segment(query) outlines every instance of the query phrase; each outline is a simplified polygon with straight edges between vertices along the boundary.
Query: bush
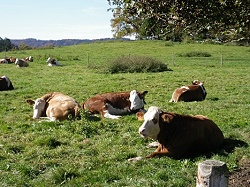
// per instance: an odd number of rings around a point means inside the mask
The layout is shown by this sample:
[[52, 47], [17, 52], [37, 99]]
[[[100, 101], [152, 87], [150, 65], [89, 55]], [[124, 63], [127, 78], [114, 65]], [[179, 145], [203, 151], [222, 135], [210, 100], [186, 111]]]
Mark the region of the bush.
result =
[[109, 63], [105, 71], [107, 73], [127, 73], [127, 72], [131, 73], [150, 72], [157, 72], [168, 71], [167, 65], [163, 63], [158, 60], [151, 57], [139, 56], [122, 56], [124, 57], [120, 57], [113, 61]]
[[188, 52], [183, 54], [179, 54], [178, 56], [183, 57], [209, 57], [212, 55], [210, 53], [206, 52], [194, 51], [190, 51], [192, 52]]

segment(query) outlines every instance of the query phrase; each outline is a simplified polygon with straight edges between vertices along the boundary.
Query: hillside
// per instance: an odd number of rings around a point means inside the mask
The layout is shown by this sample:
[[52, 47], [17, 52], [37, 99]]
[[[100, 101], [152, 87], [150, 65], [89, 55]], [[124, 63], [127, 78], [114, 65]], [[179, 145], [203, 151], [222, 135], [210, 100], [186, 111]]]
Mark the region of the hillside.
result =
[[[23, 43], [26, 44], [28, 46], [35, 48], [47, 46], [52, 46], [50, 45], [57, 46], [67, 46], [74, 45], [82, 43], [89, 43], [99, 41], [113, 40], [117, 40], [118, 39], [110, 38], [104, 38], [91, 40], [89, 39], [70, 39], [52, 40], [42, 40], [31, 38], [27, 38], [29, 39], [10, 39], [13, 44], [17, 46], [21, 46], [19, 45]], [[125, 40], [130, 40], [128, 39], [122, 39]]]

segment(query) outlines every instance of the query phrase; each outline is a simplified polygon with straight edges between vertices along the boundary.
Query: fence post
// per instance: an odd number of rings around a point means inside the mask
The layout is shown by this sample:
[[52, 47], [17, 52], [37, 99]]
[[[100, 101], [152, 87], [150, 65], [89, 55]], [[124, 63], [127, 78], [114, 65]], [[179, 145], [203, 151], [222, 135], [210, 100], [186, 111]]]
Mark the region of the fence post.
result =
[[217, 160], [207, 160], [198, 164], [198, 169], [196, 183], [196, 187], [226, 187], [228, 186], [228, 182], [229, 172], [227, 167], [225, 163]]
[[175, 62], [174, 59], [175, 61], [174, 57], [174, 53], [172, 51], [172, 64], [174, 67], [175, 64]]
[[221, 60], [220, 58], [221, 66], [223, 66], [223, 55], [221, 53]]

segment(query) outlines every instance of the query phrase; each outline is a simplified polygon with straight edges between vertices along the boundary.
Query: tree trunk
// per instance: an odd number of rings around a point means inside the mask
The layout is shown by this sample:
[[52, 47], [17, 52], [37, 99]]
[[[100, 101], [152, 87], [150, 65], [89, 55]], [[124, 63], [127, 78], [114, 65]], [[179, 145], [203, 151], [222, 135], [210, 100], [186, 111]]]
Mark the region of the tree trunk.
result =
[[196, 183], [196, 187], [226, 187], [228, 186], [228, 182], [229, 172], [227, 167], [225, 163], [217, 160], [207, 160], [198, 164], [198, 170]]

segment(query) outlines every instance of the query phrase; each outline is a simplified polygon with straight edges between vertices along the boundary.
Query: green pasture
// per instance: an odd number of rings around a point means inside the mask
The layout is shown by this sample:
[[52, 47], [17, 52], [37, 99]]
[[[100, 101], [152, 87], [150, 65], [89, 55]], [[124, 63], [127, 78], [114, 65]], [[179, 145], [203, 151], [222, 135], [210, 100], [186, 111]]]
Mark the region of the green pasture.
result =
[[[28, 68], [18, 68], [13, 64], [0, 64], [0, 75], [7, 75], [11, 80], [15, 89], [11, 91], [0, 91], [0, 187], [19, 186], [112, 186], [150, 187], [148, 186], [185, 187], [195, 186], [198, 163], [208, 159], [214, 159], [226, 162], [230, 172], [236, 171], [242, 158], [250, 160], [250, 126], [249, 122], [250, 112], [250, 47], [223, 45], [214, 45], [202, 43], [190, 44], [171, 43], [162, 41], [112, 41], [108, 42], [100, 42], [50, 49], [39, 49], [23, 51], [8, 51], [5, 55], [20, 58], [32, 55], [34, 59]], [[146, 103], [146, 110], [150, 105], [159, 106], [165, 111], [191, 115], [202, 114], [213, 120], [222, 130], [226, 138], [231, 140], [227, 148], [212, 154], [211, 158], [204, 155], [190, 159], [175, 160], [168, 157], [156, 158], [139, 161], [135, 163], [129, 163], [127, 159], [137, 156], [145, 156], [154, 150], [145, 147], [153, 140], [141, 138], [138, 133], [138, 129], [142, 122], [137, 121], [135, 115], [127, 115], [118, 120], [102, 119], [98, 116], [90, 116], [82, 111], [82, 119], [77, 121], [47, 122], [32, 119], [32, 107], [25, 102], [26, 99], [35, 99], [49, 92], [59, 91], [69, 95], [81, 103], [88, 98], [96, 94], [114, 91], [128, 91], [134, 89], [141, 91], [147, 90]], [[104, 74], [103, 70], [109, 62], [119, 57], [135, 55], [154, 57], [166, 64], [171, 71], [156, 73], [134, 73]], [[176, 87], [190, 84], [195, 79], [203, 80], [208, 93], [207, 98], [203, 102], [179, 103], [169, 103], [172, 93]], [[49, 55], [59, 60], [62, 65], [61, 67], [48, 67], [46, 61]], [[212, 54], [208, 57], [184, 55], [191, 52]], [[4, 57], [5, 53], [1, 52], [0, 58]]]

